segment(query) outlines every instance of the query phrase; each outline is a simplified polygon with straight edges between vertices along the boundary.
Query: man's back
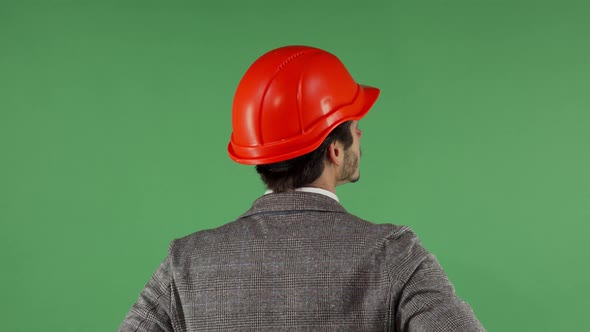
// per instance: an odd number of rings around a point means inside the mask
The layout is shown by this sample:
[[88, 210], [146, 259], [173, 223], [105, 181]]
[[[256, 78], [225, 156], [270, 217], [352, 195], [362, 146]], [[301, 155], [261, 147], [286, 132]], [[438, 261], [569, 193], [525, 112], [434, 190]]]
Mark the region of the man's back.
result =
[[172, 242], [169, 254], [151, 279], [121, 326], [120, 331], [142, 331], [265, 330], [269, 331], [288, 330], [408, 331], [478, 331], [483, 329], [467, 304], [458, 299], [436, 259], [421, 246], [418, 239], [408, 227], [370, 223], [348, 213], [337, 201], [320, 194], [304, 192], [289, 192], [261, 196], [251, 209], [235, 221], [216, 229], [197, 232]]

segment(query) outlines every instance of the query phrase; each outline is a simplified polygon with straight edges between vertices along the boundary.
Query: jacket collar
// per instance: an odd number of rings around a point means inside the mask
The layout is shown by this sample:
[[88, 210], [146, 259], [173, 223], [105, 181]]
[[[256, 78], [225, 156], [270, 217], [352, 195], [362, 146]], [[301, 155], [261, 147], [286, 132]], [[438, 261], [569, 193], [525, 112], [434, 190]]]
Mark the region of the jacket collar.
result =
[[347, 213], [343, 206], [335, 200], [322, 194], [298, 191], [290, 191], [282, 193], [272, 193], [266, 194], [258, 198], [247, 212], [240, 216], [240, 218], [247, 217], [256, 214], [284, 211], [321, 211], [328, 212]]

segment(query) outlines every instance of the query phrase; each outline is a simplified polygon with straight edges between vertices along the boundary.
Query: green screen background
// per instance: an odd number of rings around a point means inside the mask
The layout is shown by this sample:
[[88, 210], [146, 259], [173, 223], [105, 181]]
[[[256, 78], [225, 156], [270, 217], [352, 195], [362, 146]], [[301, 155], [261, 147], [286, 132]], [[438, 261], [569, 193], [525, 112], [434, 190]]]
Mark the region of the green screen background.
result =
[[338, 195], [349, 212], [378, 223], [387, 222], [412, 226], [426, 247], [439, 258], [460, 296], [469, 303], [488, 331], [578, 331], [590, 324], [588, 309], [590, 190], [590, 92], [590, 5], [582, 1], [213, 1], [0, 1], [0, 216], [2, 331], [115, 331], [164, 256], [170, 240], [231, 221], [247, 209], [264, 189], [253, 168], [232, 163], [225, 150], [231, 131], [231, 101], [239, 80], [253, 60], [270, 49], [294, 43], [321, 47], [339, 56], [357, 81], [382, 88], [381, 97], [363, 121], [362, 181], [339, 187]]

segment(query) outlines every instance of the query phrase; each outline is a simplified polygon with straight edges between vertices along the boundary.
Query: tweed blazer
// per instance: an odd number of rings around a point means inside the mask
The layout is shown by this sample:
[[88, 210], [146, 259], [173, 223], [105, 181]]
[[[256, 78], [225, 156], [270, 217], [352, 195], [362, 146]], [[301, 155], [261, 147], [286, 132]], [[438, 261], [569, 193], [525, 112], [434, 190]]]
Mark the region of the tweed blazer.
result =
[[119, 332], [156, 331], [406, 331], [485, 331], [469, 305], [457, 297], [452, 285], [435, 257], [425, 249], [410, 227], [368, 222], [347, 212], [340, 203], [324, 195], [306, 192], [269, 193], [257, 199], [249, 210], [236, 220], [215, 229], [199, 231], [170, 242], [168, 254], [143, 289], [119, 328]]

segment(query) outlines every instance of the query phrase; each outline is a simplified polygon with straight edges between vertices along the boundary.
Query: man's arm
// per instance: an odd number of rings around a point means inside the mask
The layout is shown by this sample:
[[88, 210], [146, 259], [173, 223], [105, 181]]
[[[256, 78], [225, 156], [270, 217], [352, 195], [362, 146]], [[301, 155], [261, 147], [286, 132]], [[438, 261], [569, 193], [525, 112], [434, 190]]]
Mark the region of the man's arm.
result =
[[118, 332], [174, 332], [171, 319], [171, 292], [169, 254], [160, 265], [142, 290], [136, 303], [133, 305], [119, 328]]
[[428, 254], [411, 276], [402, 289], [396, 312], [396, 323], [398, 331], [413, 332], [452, 332], [477, 332], [485, 330], [468, 304], [457, 297], [453, 287], [438, 261], [432, 254]]

